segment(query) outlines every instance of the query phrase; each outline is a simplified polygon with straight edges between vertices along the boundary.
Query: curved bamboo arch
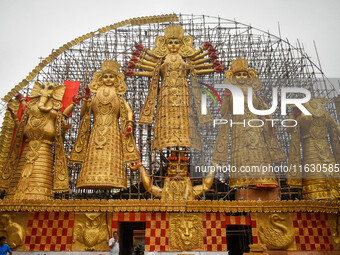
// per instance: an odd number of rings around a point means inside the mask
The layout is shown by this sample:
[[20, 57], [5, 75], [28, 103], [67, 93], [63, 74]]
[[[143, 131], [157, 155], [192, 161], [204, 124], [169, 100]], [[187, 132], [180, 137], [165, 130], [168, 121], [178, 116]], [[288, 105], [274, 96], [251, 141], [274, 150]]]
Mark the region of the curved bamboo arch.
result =
[[178, 16], [175, 14], [167, 14], [165, 15], [161, 15], [141, 17], [129, 19], [107, 26], [101, 28], [94, 32], [91, 32], [84, 35], [80, 36], [73, 40], [65, 44], [53, 52], [36, 66], [25, 78], [7, 93], [2, 100], [7, 103], [12, 99], [14, 95], [22, 89], [32, 81], [41, 70], [52, 61], [55, 59], [65, 51], [76, 45], [81, 42], [95, 36], [109, 31], [115, 29], [131, 24], [133, 26], [147, 24], [169, 22], [175, 22], [179, 20]]

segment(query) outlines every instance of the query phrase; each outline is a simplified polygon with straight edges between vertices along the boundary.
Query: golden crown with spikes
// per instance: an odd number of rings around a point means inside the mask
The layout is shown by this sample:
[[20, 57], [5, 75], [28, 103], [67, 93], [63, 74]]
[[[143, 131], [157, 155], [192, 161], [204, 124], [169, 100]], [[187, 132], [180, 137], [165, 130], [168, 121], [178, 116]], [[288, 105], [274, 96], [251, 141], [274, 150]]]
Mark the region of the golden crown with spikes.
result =
[[113, 72], [114, 74], [118, 74], [118, 71], [120, 67], [120, 64], [118, 62], [110, 60], [107, 60], [102, 63], [102, 71], [103, 73], [110, 72], [110, 73]]
[[248, 61], [247, 59], [239, 58], [240, 59], [233, 60], [231, 63], [231, 69], [233, 73], [240, 72], [244, 72], [248, 71]]
[[167, 39], [174, 38], [181, 40], [183, 39], [184, 35], [184, 30], [181, 26], [177, 26], [173, 25], [175, 26], [169, 26], [164, 29], [165, 38]]

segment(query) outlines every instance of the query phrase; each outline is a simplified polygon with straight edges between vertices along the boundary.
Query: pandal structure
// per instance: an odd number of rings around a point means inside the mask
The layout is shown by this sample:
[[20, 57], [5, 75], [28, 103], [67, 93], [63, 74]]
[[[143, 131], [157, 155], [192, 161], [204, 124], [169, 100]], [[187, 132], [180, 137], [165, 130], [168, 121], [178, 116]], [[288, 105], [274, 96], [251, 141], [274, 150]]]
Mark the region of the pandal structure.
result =
[[[269, 249], [312, 250], [317, 246], [322, 250], [332, 250], [336, 245], [338, 234], [334, 234], [334, 243], [305, 245], [292, 240], [293, 232], [303, 226], [298, 222], [304, 220], [325, 221], [329, 216], [328, 230], [337, 219], [333, 217], [339, 208], [337, 202], [287, 201], [234, 201], [235, 193], [229, 188], [228, 173], [216, 173], [213, 181], [209, 182], [208, 188], [197, 191], [208, 178], [204, 173], [196, 171], [196, 166], [210, 166], [216, 163], [212, 161], [219, 130], [210, 124], [200, 120], [200, 93], [224, 82], [224, 73], [218, 72], [220, 62], [225, 70], [233, 70], [232, 61], [240, 58], [248, 61], [246, 71], [250, 67], [256, 71], [263, 87], [256, 93], [267, 105], [271, 105], [272, 87], [302, 87], [311, 91], [313, 97], [325, 97], [331, 99], [324, 109], [330, 114], [328, 118], [338, 119], [334, 99], [337, 95], [333, 85], [329, 84], [321, 69], [311, 61], [298, 41], [294, 47], [288, 40], [231, 20], [206, 16], [173, 14], [159, 16], [136, 18], [117, 23], [79, 37], [55, 50], [3, 98], [1, 112], [4, 116], [4, 121], [1, 131], [0, 168], [5, 165], [12, 138], [14, 124], [10, 117], [10, 112], [6, 110], [7, 105], [18, 111], [19, 104], [12, 98], [19, 91], [25, 96], [34, 95], [34, 84], [49, 82], [62, 85], [65, 81], [80, 81], [79, 93], [85, 97], [85, 88], [89, 86], [95, 74], [101, 71], [103, 60], [114, 60], [122, 65], [120, 72], [125, 72], [126, 91], [124, 97], [130, 106], [134, 116], [133, 132], [140, 158], [146, 169], [141, 175], [126, 166], [127, 189], [76, 189], [81, 167], [78, 163], [68, 163], [70, 190], [65, 192], [55, 194], [55, 198], [64, 200], [39, 204], [34, 201], [23, 201], [19, 203], [4, 199], [1, 205], [2, 211], [13, 211], [2, 216], [8, 225], [12, 224], [11, 219], [16, 211], [27, 211], [25, 219], [29, 220], [31, 216], [29, 212], [35, 212], [35, 219], [53, 216], [42, 216], [37, 211], [67, 211], [62, 217], [70, 217], [78, 223], [79, 228], [73, 232], [73, 239], [78, 242], [72, 250], [98, 250], [105, 249], [105, 245], [101, 244], [107, 237], [99, 237], [94, 241], [85, 240], [87, 222], [98, 221], [101, 226], [104, 221], [112, 220], [113, 230], [118, 227], [118, 222], [130, 221], [133, 213], [134, 221], [151, 222], [166, 221], [172, 226], [164, 229], [171, 232], [166, 244], [149, 243], [148, 251], [192, 250], [221, 251], [226, 250], [226, 238], [224, 234], [219, 235], [219, 241], [209, 243], [206, 224], [200, 222], [220, 222], [222, 231], [225, 231], [226, 225], [252, 225], [253, 244], [261, 243], [266, 244]], [[155, 142], [163, 132], [155, 131], [155, 118], [143, 123], [138, 122], [142, 117], [141, 112], [152, 86], [162, 86], [162, 80], [149, 75], [139, 75], [137, 68], [148, 71], [152, 71], [161, 68], [163, 53], [154, 53], [155, 44], [160, 45], [164, 32], [166, 40], [184, 36], [167, 37], [166, 28], [172, 25], [181, 26], [187, 39], [188, 52], [179, 51], [183, 57], [189, 56], [188, 61], [180, 65], [188, 65], [187, 75], [181, 74], [182, 83], [191, 85], [190, 110], [186, 115], [190, 120], [190, 127], [195, 127], [194, 131], [190, 130], [190, 142], [165, 146]], [[178, 162], [186, 172], [189, 168], [190, 178], [185, 179], [185, 183], [190, 183], [191, 197], [175, 196], [174, 194], [158, 195], [145, 184], [150, 183], [160, 192], [167, 187], [169, 170], [167, 166]], [[76, 105], [68, 121], [73, 127], [65, 133], [64, 143], [66, 155], [70, 155], [74, 148], [81, 122], [81, 106]], [[290, 148], [290, 136], [283, 126], [278, 125], [275, 136], [286, 157], [278, 161], [271, 161], [278, 165], [287, 165]], [[283, 200], [303, 198], [299, 191], [288, 186], [285, 178], [278, 178], [278, 197]], [[263, 226], [270, 224], [278, 226], [278, 221], [286, 221], [286, 227], [281, 227], [279, 235], [286, 236], [281, 240], [269, 240], [276, 234]], [[220, 105], [208, 100], [208, 118], [221, 119]], [[182, 233], [192, 228], [194, 240], [183, 240], [179, 243], [180, 236], [171, 235], [177, 228]], [[23, 235], [15, 243], [14, 247], [23, 247]], [[278, 111], [274, 111], [272, 119], [283, 119]], [[191, 61], [198, 61], [193, 66], [201, 65], [195, 72], [190, 66]], [[157, 102], [156, 106], [162, 117], [161, 107], [167, 107]], [[93, 128], [94, 118], [89, 116], [89, 125]], [[47, 248], [35, 247], [28, 250], [50, 250]], [[230, 154], [226, 153], [224, 161], [230, 162]], [[100, 202], [94, 199], [120, 199]], [[228, 142], [226, 150], [232, 149], [232, 142]], [[216, 88], [218, 95], [223, 95], [224, 91]], [[92, 211], [106, 211], [106, 217], [102, 214]], [[71, 250], [67, 244], [62, 250]], [[333, 233], [338, 233], [336, 228], [331, 227]], [[161, 196], [161, 200], [143, 200], [157, 198]], [[181, 215], [174, 212], [192, 213]], [[194, 75], [202, 71], [202, 76]], [[219, 62], [212, 63], [217, 57]], [[203, 201], [194, 201], [194, 197]], [[143, 57], [145, 66], [140, 61]], [[82, 210], [90, 213], [81, 214]], [[242, 214], [235, 216], [236, 211]], [[150, 56], [145, 57], [143, 51]], [[115, 211], [111, 216], [107, 213]], [[136, 54], [136, 49], [142, 52]], [[248, 188], [247, 184], [242, 188]]]

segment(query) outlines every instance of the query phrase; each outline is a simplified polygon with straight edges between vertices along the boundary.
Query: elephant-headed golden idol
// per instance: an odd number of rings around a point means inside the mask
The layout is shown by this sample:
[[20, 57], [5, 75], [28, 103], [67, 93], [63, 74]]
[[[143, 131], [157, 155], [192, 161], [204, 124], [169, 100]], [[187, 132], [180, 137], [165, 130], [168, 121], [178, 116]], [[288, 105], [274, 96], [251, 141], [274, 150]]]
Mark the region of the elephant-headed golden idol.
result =
[[20, 121], [10, 108], [14, 121], [15, 119], [16, 127], [15, 137], [10, 152], [9, 157], [2, 170], [0, 177], [0, 186], [7, 191], [6, 198], [15, 199], [49, 199], [53, 198], [53, 192], [61, 192], [69, 190], [69, 181], [66, 157], [62, 138], [69, 126], [64, 119], [71, 113], [73, 107], [81, 100], [73, 96], [73, 102], [62, 113], [60, 110], [62, 106], [62, 99], [67, 85], [56, 85], [50, 82], [42, 84], [36, 82], [29, 98], [24, 98], [20, 93], [15, 98], [20, 101], [23, 110], [23, 114]]

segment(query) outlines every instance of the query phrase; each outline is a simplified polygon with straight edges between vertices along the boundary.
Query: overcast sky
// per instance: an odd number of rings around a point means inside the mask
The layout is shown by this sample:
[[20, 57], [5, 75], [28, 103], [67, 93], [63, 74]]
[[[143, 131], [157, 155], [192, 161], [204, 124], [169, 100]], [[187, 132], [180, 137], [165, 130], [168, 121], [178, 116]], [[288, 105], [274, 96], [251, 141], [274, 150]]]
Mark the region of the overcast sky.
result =
[[98, 0], [94, 1], [82, 0], [0, 0], [0, 55], [0, 94], [1, 98], [28, 74], [39, 62], [39, 57], [46, 57], [55, 49], [79, 36], [105, 26], [131, 18], [145, 16], [175, 13], [216, 16], [228, 19], [233, 19], [271, 33], [278, 36], [278, 21], [280, 24], [282, 37], [288, 38], [290, 42], [294, 42], [298, 39], [304, 46], [306, 51], [312, 58], [313, 62], [318, 63], [314, 49], [313, 39], [316, 43], [323, 70], [327, 77], [332, 78], [340, 77], [339, 51], [340, 39], [339, 27], [340, 23], [340, 0], [334, 0], [250, 0], [216, 1], [212, 0], [198, 1], [172, 0], [168, 1], [162, 0], [149, 1], [141, 0], [137, 1], [131, 0], [126, 1]]

